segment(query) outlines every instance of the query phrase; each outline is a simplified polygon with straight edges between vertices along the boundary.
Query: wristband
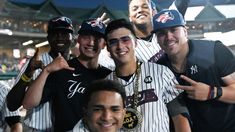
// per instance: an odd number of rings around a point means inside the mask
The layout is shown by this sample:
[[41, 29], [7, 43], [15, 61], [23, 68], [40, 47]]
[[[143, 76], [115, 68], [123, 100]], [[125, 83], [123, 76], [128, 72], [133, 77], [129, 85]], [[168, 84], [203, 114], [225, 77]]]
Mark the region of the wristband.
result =
[[211, 91], [211, 87], [210, 85], [207, 97], [207, 101], [208, 100], [210, 99]]
[[216, 87], [217, 91], [216, 97], [213, 99], [218, 99], [222, 96], [222, 92], [223, 92], [221, 87], [219, 86], [220, 87]]
[[23, 81], [27, 83], [29, 83], [31, 80], [31, 78], [30, 78], [24, 74], [22, 74], [21, 79]]
[[209, 91], [207, 99], [208, 100], [214, 99], [216, 97], [215, 92], [215, 87], [211, 85], [210, 84]]

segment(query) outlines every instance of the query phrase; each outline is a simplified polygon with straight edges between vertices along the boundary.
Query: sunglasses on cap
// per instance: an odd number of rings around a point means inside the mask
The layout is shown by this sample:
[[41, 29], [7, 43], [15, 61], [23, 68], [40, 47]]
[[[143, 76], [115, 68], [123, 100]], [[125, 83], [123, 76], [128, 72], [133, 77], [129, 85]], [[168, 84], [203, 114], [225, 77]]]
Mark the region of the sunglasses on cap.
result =
[[55, 22], [61, 22], [59, 21], [65, 22], [69, 24], [73, 24], [72, 23], [71, 19], [68, 18], [63, 16], [64, 17], [59, 17], [50, 21]]

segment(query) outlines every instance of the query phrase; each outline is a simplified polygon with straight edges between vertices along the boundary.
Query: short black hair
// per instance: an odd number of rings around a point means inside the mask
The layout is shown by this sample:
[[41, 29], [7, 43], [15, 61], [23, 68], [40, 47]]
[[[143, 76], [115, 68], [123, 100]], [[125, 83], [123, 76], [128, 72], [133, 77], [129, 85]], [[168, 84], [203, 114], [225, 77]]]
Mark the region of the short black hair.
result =
[[105, 38], [107, 41], [107, 34], [114, 30], [118, 29], [119, 28], [125, 28], [131, 31], [131, 33], [135, 36], [136, 36], [132, 25], [130, 22], [125, 19], [121, 18], [123, 19], [119, 19], [111, 21], [107, 26], [105, 32]]
[[84, 107], [88, 107], [87, 106], [90, 100], [93, 93], [101, 91], [110, 91], [119, 93], [121, 95], [123, 103], [123, 107], [125, 108], [126, 104], [125, 106], [126, 95], [123, 85], [118, 82], [113, 80], [103, 79], [102, 80], [98, 80], [94, 81], [87, 87], [87, 91], [85, 92], [84, 97], [85, 102], [84, 103]]

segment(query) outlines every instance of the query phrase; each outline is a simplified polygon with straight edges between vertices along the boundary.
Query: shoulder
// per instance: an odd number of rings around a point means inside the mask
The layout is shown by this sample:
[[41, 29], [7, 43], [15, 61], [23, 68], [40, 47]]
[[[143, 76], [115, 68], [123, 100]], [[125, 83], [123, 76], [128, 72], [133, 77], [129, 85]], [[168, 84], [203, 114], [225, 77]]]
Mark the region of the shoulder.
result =
[[105, 76], [109, 75], [112, 71], [109, 69], [101, 65], [100, 65], [98, 69], [97, 70]]
[[155, 63], [150, 62], [146, 62], [142, 64], [141, 67], [143, 69], [147, 70], [151, 70], [151, 69], [155, 71], [153, 72], [159, 72], [157, 73], [162, 72], [169, 71], [169, 68], [167, 66]]

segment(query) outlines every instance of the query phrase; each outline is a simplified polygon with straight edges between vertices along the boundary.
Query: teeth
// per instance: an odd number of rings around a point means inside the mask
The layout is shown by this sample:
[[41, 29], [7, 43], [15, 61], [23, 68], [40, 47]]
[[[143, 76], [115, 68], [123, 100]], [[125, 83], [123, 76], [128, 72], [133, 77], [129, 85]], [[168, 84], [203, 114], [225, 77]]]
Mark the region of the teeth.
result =
[[112, 126], [112, 124], [108, 124], [104, 123], [105, 124], [100, 124], [104, 127], [108, 127]]
[[59, 44], [56, 45], [58, 46], [64, 46], [64, 44], [63, 43], [59, 43]]
[[125, 52], [120, 52], [117, 54], [121, 55], [125, 55], [127, 53]]

